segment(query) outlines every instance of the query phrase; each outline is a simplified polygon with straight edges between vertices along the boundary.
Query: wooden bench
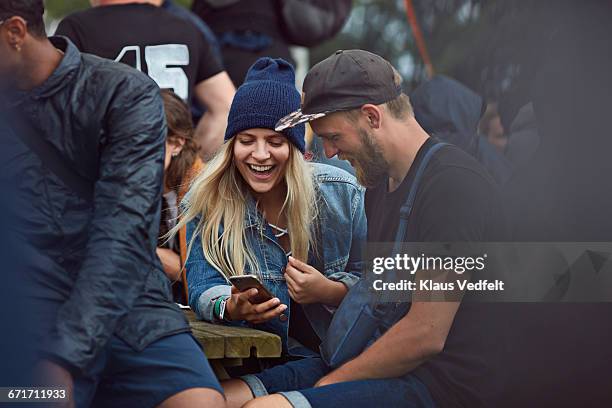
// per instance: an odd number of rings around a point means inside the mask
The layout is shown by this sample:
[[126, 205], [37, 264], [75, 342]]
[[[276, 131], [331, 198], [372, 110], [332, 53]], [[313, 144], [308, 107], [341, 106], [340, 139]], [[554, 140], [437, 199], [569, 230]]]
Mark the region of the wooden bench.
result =
[[186, 310], [184, 312], [190, 324], [194, 336], [203, 347], [207, 357], [219, 379], [229, 379], [225, 367], [242, 366], [242, 359], [251, 357], [262, 358], [277, 358], [281, 356], [282, 349], [280, 337], [274, 334], [254, 329], [213, 324], [198, 320], [192, 310]]

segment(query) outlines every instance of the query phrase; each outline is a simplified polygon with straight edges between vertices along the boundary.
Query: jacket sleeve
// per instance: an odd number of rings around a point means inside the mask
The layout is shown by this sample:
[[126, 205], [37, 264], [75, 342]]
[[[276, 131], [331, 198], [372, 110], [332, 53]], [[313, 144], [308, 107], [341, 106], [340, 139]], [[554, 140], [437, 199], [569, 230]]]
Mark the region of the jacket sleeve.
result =
[[349, 258], [344, 271], [334, 273], [328, 276], [329, 279], [341, 282], [349, 289], [358, 281], [362, 273], [363, 263], [362, 255], [367, 237], [367, 225], [364, 207], [364, 194], [363, 189], [359, 188], [352, 198], [351, 207], [352, 212], [351, 242]]
[[[161, 98], [157, 86], [147, 77], [135, 71], [112, 83], [104, 85], [113, 88], [101, 109], [106, 109], [103, 121], [104, 129], [99, 143], [100, 161], [97, 180], [94, 189], [94, 200], [91, 219], [88, 229], [84, 260], [79, 270], [70, 296], [58, 311], [54, 329], [42, 347], [47, 357], [68, 365], [68, 368], [86, 373], [92, 362], [114, 333], [118, 320], [128, 313], [143, 290], [145, 282], [153, 273], [161, 273], [155, 251], [159, 221], [166, 127]], [[126, 73], [113, 71], [114, 75]]]
[[[185, 264], [189, 297], [189, 305], [199, 318], [211, 322], [218, 322], [213, 313], [213, 301], [221, 296], [231, 296], [231, 286], [223, 276], [204, 258], [202, 246], [202, 242], [200, 236], [196, 236]], [[191, 242], [197, 222], [193, 220], [187, 224], [187, 243]]]

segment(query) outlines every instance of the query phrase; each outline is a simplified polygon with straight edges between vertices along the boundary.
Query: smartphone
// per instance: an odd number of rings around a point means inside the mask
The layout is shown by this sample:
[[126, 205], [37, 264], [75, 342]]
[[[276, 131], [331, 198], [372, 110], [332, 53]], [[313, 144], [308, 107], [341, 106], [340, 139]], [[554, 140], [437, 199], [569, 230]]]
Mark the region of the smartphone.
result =
[[257, 276], [253, 275], [244, 275], [240, 276], [231, 276], [229, 279], [232, 284], [240, 291], [243, 292], [250, 289], [255, 288], [259, 291], [255, 297], [251, 298], [251, 302], [257, 304], [262, 303], [271, 299], [274, 297], [268, 289], [262, 283]]

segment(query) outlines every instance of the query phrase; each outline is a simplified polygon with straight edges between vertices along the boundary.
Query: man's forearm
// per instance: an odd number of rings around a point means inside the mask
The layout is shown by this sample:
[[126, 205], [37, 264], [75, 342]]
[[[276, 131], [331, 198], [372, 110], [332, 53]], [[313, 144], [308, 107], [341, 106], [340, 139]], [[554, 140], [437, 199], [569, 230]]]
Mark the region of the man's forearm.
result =
[[417, 325], [412, 322], [402, 319], [373, 344], [358, 356], [327, 375], [334, 382], [343, 382], [364, 379], [389, 378], [401, 376], [411, 371], [427, 359], [439, 352], [439, 347], [433, 344], [433, 339], [428, 343], [429, 334], [427, 328]]
[[381, 337], [358, 356], [324, 377], [321, 382], [325, 384], [363, 379], [388, 378], [401, 376], [413, 370], [419, 365], [442, 350], [459, 305], [459, 302], [431, 302], [413, 302], [410, 311]]
[[227, 124], [227, 112], [225, 111], [214, 113], [208, 110], [201, 118], [196, 127], [194, 136], [201, 148], [200, 155], [205, 162], [211, 159], [223, 143], [224, 135]]

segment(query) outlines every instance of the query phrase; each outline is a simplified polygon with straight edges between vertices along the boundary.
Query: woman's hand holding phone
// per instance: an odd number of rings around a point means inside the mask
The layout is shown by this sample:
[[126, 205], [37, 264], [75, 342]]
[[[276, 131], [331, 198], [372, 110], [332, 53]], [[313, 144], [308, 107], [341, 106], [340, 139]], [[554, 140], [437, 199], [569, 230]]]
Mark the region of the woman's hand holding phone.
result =
[[265, 322], [278, 317], [287, 309], [286, 305], [280, 303], [279, 298], [273, 298], [262, 303], [254, 304], [250, 300], [257, 295], [258, 291], [254, 288], [241, 292], [233, 285], [231, 297], [226, 301], [226, 312], [230, 320], [244, 320], [250, 323], [257, 324]]

